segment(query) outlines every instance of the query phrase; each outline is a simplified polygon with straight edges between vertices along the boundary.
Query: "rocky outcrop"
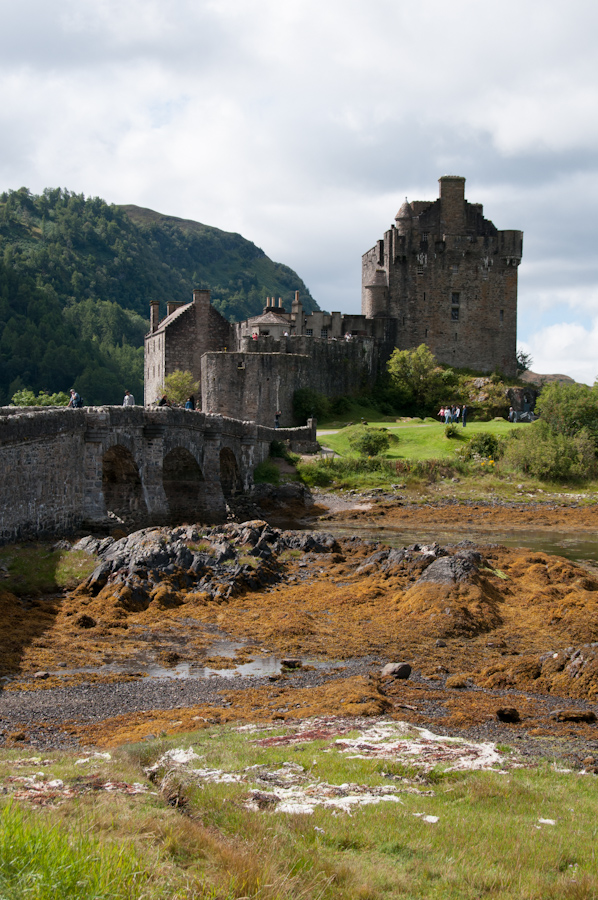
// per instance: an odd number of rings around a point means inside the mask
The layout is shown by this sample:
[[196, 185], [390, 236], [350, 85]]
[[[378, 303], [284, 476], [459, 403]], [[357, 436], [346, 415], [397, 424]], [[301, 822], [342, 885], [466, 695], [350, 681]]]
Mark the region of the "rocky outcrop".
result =
[[93, 573], [79, 586], [78, 592], [94, 596], [108, 586], [130, 589], [124, 602], [135, 608], [143, 608], [156, 597], [156, 586], [168, 583], [173, 590], [200, 592], [225, 598], [246, 589], [255, 589], [280, 580], [282, 572], [276, 561], [285, 550], [318, 553], [332, 553], [340, 549], [335, 537], [325, 532], [280, 531], [263, 520], [252, 520], [239, 524], [234, 523], [208, 528], [194, 525], [171, 528], [162, 527], [142, 529], [120, 539], [84, 537], [73, 548], [97, 555], [100, 561]]

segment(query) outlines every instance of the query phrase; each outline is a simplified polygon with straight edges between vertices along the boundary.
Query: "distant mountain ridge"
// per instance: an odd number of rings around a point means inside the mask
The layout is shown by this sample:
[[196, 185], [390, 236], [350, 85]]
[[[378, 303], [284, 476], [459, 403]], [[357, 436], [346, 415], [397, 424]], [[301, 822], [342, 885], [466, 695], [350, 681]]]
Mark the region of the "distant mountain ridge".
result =
[[319, 308], [307, 288], [293, 269], [269, 259], [261, 249], [240, 235], [133, 205], [117, 206], [60, 189], [47, 189], [39, 196], [25, 188], [0, 194], [0, 403], [7, 403], [15, 391], [24, 387], [34, 390], [64, 391], [74, 384], [88, 403], [119, 403], [126, 387], [140, 400], [143, 394], [143, 336], [149, 328], [149, 302], [158, 299], [165, 314], [167, 300], [190, 301], [193, 287], [210, 286], [214, 305], [228, 320], [238, 320], [260, 313], [268, 296], [281, 297], [288, 306], [297, 289], [307, 312]]

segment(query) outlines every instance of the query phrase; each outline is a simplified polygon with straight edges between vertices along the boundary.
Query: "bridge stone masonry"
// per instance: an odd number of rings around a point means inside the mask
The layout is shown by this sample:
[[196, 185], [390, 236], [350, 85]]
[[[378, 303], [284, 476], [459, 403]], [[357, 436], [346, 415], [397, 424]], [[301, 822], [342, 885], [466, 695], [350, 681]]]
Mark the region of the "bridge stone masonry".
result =
[[130, 407], [90, 407], [82, 409], [4, 407], [0, 409], [0, 543], [72, 531], [83, 526], [104, 525], [116, 515], [130, 525], [188, 522], [217, 523], [227, 518], [227, 500], [252, 489], [254, 468], [268, 457], [272, 440], [283, 441], [295, 452], [312, 452], [317, 448], [314, 419], [306, 427], [274, 429], [237, 419], [182, 409]]

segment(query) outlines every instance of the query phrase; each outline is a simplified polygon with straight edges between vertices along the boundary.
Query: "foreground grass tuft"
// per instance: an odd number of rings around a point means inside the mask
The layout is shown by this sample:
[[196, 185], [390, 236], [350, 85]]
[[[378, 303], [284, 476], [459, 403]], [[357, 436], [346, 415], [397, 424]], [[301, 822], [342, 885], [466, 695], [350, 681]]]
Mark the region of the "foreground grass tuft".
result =
[[13, 900], [46, 900], [63, 897], [72, 900], [134, 900], [146, 895], [144, 888], [150, 876], [129, 846], [103, 843], [87, 836], [83, 822], [76, 831], [67, 831], [58, 825], [48, 822], [43, 812], [32, 817], [10, 803], [0, 813], [0, 897]]

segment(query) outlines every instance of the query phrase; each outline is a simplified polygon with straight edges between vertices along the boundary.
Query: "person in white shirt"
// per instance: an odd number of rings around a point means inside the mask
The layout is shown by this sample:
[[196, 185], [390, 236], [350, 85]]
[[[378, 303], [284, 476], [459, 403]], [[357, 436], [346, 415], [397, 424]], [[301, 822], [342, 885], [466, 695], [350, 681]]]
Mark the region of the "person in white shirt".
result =
[[126, 389], [123, 401], [123, 406], [135, 406], [135, 401], [134, 396]]

